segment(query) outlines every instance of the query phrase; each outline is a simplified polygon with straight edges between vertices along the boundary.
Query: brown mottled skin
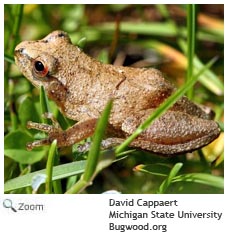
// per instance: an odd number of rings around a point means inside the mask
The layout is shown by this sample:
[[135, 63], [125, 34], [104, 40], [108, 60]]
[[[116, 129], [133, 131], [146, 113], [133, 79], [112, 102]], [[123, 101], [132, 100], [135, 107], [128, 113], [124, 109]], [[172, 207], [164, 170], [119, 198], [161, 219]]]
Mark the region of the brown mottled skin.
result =
[[[41, 40], [35, 41], [25, 41], [19, 44], [15, 50], [15, 60], [17, 65], [26, 78], [36, 87], [43, 85], [50, 99], [54, 100], [63, 114], [67, 117], [77, 121], [75, 125], [64, 131], [57, 127], [30, 123], [30, 127], [48, 132], [48, 138], [40, 142], [35, 142], [30, 146], [31, 148], [45, 144], [49, 144], [56, 138], [59, 146], [68, 146], [92, 135], [94, 131], [96, 122], [109, 99], [114, 100], [107, 133], [107, 137], [110, 137], [111, 142], [120, 143], [136, 129], [154, 110], [160, 104], [175, 91], [174, 86], [165, 80], [161, 72], [155, 69], [136, 68], [108, 65], [103, 64], [96, 60], [88, 56], [77, 47], [73, 45], [67, 33], [60, 31], [54, 31]], [[183, 96], [175, 105], [156, 121], [145, 131], [138, 136], [131, 146], [142, 149], [165, 155], [173, 155], [192, 151], [208, 144], [219, 136], [220, 130], [217, 123], [210, 119], [209, 114]]]

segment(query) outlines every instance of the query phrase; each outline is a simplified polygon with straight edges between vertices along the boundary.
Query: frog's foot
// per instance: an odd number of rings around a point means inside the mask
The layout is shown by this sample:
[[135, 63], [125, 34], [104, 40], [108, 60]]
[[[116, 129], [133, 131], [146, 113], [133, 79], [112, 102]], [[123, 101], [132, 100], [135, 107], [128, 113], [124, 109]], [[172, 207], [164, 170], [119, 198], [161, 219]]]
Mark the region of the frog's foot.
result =
[[27, 123], [27, 127], [30, 129], [35, 129], [48, 133], [48, 137], [47, 138], [42, 140], [38, 140], [28, 144], [27, 147], [29, 151], [35, 147], [51, 144], [56, 138], [57, 142], [57, 146], [60, 147], [64, 147], [73, 145], [73, 144], [81, 141], [91, 136], [94, 132], [97, 121], [97, 119], [91, 119], [81, 122], [79, 122], [74, 125], [66, 130], [62, 130], [59, 124], [58, 123], [51, 114], [47, 113], [49, 114], [45, 114], [45, 117], [50, 119], [53, 123], [53, 125], [30, 122]]
[[40, 147], [45, 145], [49, 145], [50, 143], [50, 142], [49, 138], [45, 138], [47, 139], [37, 140], [32, 142], [28, 142], [26, 145], [26, 149], [30, 151], [34, 148], [36, 147]]
[[41, 116], [44, 118], [48, 119], [52, 121], [52, 125], [55, 129], [59, 129], [62, 130], [62, 129], [59, 123], [52, 113], [46, 112], [48, 113], [45, 113]]
[[62, 129], [58, 122], [55, 118], [52, 113], [44, 113], [42, 116], [47, 119], [50, 119], [52, 121], [52, 125], [41, 123], [37, 123], [30, 121], [27, 122], [27, 128], [30, 129], [34, 129], [39, 130], [44, 132], [49, 133], [55, 130], [57, 130], [61, 131]]
[[[102, 150], [109, 149], [113, 148], [120, 144], [125, 140], [121, 138], [108, 138], [103, 140], [102, 140], [101, 144], [101, 148]], [[77, 150], [79, 153], [83, 153], [88, 152], [92, 144], [91, 142], [85, 142], [87, 143], [80, 144], [78, 145]]]
[[63, 132], [58, 122], [51, 113], [46, 113], [42, 115], [44, 118], [49, 119], [52, 121], [52, 125], [41, 123], [37, 123], [30, 121], [27, 122], [27, 128], [30, 129], [34, 129], [48, 133], [49, 137], [41, 140], [37, 140], [29, 143], [27, 143], [27, 150], [32, 150], [33, 148], [51, 144], [51, 142], [55, 139], [50, 137], [51, 136], [55, 136], [54, 133], [58, 133]]
[[77, 147], [77, 151], [80, 153], [84, 153], [88, 152], [91, 146], [91, 142], [86, 142], [82, 144], [79, 144]]
[[113, 148], [120, 144], [125, 140], [121, 138], [112, 137], [114, 138], [108, 138], [102, 141], [101, 145], [102, 149], [106, 149]]

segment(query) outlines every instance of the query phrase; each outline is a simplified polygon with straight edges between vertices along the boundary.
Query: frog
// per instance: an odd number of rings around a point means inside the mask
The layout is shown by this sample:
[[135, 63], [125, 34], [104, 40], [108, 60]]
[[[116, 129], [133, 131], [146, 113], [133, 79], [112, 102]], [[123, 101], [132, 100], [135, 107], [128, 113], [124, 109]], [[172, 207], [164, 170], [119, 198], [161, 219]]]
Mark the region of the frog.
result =
[[[23, 41], [17, 45], [14, 52], [15, 62], [22, 74], [37, 88], [43, 86], [48, 97], [56, 103], [61, 113], [66, 117], [77, 122], [66, 130], [55, 124], [51, 125], [39, 123], [29, 122], [27, 127], [47, 132], [47, 139], [37, 140], [30, 144], [29, 149], [50, 144], [56, 139], [58, 148], [71, 146], [93, 135], [97, 122], [109, 100], [113, 100], [113, 106], [111, 111], [104, 140], [117, 145], [121, 143], [134, 132], [139, 125], [155, 111], [157, 107], [176, 91], [176, 87], [158, 69], [152, 68], [135, 68], [105, 64], [88, 55], [81, 49], [73, 44], [68, 34], [61, 30], [55, 30], [42, 39], [33, 41]], [[192, 152], [209, 144], [219, 136], [220, 130], [218, 123], [212, 119], [212, 115], [183, 95], [179, 100], [145, 130], [138, 135], [128, 147], [166, 156], [172, 156]]]

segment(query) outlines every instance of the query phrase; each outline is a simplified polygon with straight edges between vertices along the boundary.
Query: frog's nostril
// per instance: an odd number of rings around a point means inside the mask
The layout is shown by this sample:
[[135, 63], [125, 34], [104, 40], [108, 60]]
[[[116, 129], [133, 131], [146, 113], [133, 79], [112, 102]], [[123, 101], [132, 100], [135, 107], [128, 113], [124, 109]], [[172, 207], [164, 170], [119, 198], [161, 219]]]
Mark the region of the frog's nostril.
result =
[[19, 51], [19, 53], [23, 54], [23, 53], [25, 49], [23, 48], [21, 48], [17, 51]]
[[25, 48], [16, 48], [14, 53], [17, 54], [24, 54], [25, 50]]

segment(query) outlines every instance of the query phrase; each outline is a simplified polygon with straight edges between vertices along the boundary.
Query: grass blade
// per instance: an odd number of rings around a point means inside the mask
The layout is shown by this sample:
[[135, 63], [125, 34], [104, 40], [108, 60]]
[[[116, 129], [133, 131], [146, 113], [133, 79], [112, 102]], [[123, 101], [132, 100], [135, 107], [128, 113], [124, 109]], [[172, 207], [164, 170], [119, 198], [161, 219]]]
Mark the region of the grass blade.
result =
[[[199, 82], [212, 92], [217, 95], [223, 95], [224, 89], [224, 87], [223, 83], [216, 74], [215, 74], [209, 69], [210, 70], [206, 70], [199, 78]], [[194, 59], [194, 72], [198, 72], [204, 65], [203, 64], [197, 56], [195, 54]], [[182, 40], [178, 40], [178, 43], [181, 48], [185, 54], [187, 52], [186, 43], [185, 41], [181, 39]]]
[[9, 55], [5, 53], [4, 54], [4, 61], [6, 61], [12, 64], [14, 64], [15, 63], [14, 58], [14, 57]]
[[[192, 79], [193, 75], [193, 63], [195, 51], [196, 31], [196, 8], [195, 4], [188, 4], [187, 7], [187, 48], [188, 65], [187, 68], [187, 76], [186, 81]], [[191, 99], [193, 96], [193, 89], [189, 89], [187, 92], [187, 96]]]
[[211, 186], [218, 188], [224, 189], [224, 181], [223, 177], [216, 176], [204, 173], [191, 173], [189, 174], [184, 174], [174, 177], [174, 180], [173, 178], [172, 183], [179, 182], [183, 182], [181, 181], [187, 182], [191, 182], [203, 184]]
[[93, 143], [89, 151], [88, 160], [87, 158], [87, 163], [84, 175], [83, 174], [83, 179], [87, 181], [90, 180], [94, 173], [99, 159], [100, 154], [101, 142], [104, 136], [105, 131], [107, 126], [108, 121], [110, 112], [112, 108], [112, 101], [109, 101], [101, 117], [98, 122], [93, 139]]
[[80, 180], [67, 191], [66, 193], [78, 193], [83, 190], [86, 186], [90, 184], [93, 176], [95, 176], [96, 169], [99, 162], [100, 150], [101, 146], [101, 142], [104, 136], [109, 118], [110, 112], [112, 108], [112, 100], [110, 100], [106, 106], [103, 112], [101, 117], [98, 122], [96, 127], [94, 137], [93, 135], [93, 140], [91, 148], [90, 148], [86, 166], [85, 171]]
[[178, 173], [181, 168], [182, 168], [183, 164], [184, 163], [176, 163], [170, 172], [168, 176], [163, 182], [160, 186], [158, 192], [160, 194], [165, 193], [167, 189], [170, 185], [172, 183], [173, 179]]
[[44, 191], [48, 194], [50, 194], [52, 191], [52, 177], [53, 171], [54, 159], [57, 153], [57, 140], [54, 140], [51, 145], [49, 151], [47, 163], [46, 168], [46, 173], [47, 177], [46, 178], [46, 191]]
[[151, 174], [153, 175], [167, 177], [165, 176], [169, 175], [171, 169], [168, 165], [159, 163], [155, 163], [157, 164], [140, 165], [136, 166], [134, 169], [134, 170], [139, 172]]
[[[83, 173], [85, 168], [86, 163], [85, 159], [81, 161], [73, 162], [72, 163], [68, 163], [53, 167], [52, 181], [53, 181], [69, 177], [74, 175], [78, 175]], [[11, 179], [5, 182], [4, 187], [4, 191], [5, 193], [22, 188], [26, 187], [31, 186], [32, 180], [35, 175], [44, 174], [46, 174], [46, 169], [45, 169], [34, 172], [21, 176]]]

